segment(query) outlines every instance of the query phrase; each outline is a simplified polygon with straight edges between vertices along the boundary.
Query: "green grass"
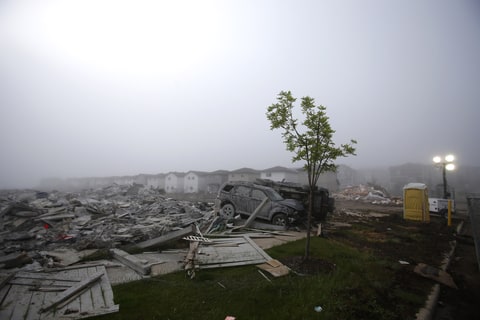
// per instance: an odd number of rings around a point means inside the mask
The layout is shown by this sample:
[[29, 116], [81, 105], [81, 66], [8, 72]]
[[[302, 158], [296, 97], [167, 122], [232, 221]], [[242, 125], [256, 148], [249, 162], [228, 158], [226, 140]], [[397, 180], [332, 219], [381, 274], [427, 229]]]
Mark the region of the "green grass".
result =
[[[237, 320], [274, 319], [401, 319], [423, 304], [424, 293], [411, 294], [394, 287], [395, 272], [397, 267], [394, 263], [376, 258], [367, 252], [363, 252], [336, 241], [312, 237], [311, 242], [311, 256], [321, 258], [335, 264], [335, 271], [313, 276], [301, 276], [293, 274], [268, 281], [260, 274], [255, 266], [250, 266], [204, 270], [198, 271], [194, 279], [186, 278], [183, 272], [175, 273], [120, 285], [113, 287], [115, 303], [120, 305], [120, 312], [98, 317], [102, 319], [196, 319], [224, 319], [228, 315], [235, 316]], [[274, 258], [303, 255], [305, 239], [275, 247], [267, 251]], [[320, 306], [324, 309], [319, 313], [314, 311], [314, 306]]]

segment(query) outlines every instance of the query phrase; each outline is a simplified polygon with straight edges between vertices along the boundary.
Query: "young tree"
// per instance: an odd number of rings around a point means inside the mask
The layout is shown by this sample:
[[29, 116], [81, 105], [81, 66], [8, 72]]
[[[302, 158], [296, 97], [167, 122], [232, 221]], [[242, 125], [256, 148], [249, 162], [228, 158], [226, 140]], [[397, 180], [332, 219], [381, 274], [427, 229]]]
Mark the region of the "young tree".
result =
[[301, 98], [301, 111], [304, 118], [300, 125], [298, 119], [294, 118], [293, 113], [294, 103], [296, 100], [292, 95], [290, 91], [281, 91], [277, 97], [277, 102], [268, 107], [266, 115], [271, 124], [270, 129], [279, 129], [283, 130], [282, 135], [287, 150], [294, 153], [292, 162], [301, 161], [305, 161], [304, 168], [308, 175], [309, 195], [308, 208], [307, 235], [305, 251], [305, 259], [308, 259], [310, 255], [310, 237], [312, 221], [313, 199], [319, 177], [322, 173], [330, 171], [336, 171], [336, 166], [333, 161], [340, 157], [345, 157], [349, 155], [355, 155], [355, 147], [356, 141], [352, 139], [349, 143], [336, 147], [332, 139], [334, 132], [329, 123], [329, 119], [326, 114], [326, 107], [319, 105], [315, 105], [314, 99], [308, 96]]

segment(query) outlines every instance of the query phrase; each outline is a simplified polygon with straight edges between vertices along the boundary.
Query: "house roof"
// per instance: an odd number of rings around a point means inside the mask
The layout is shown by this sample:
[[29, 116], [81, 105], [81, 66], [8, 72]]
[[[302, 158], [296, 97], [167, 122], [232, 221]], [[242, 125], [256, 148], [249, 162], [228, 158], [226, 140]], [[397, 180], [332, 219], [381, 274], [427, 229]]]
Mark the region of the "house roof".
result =
[[217, 171], [210, 172], [210, 174], [217, 175], [228, 175], [229, 173], [229, 171], [225, 170], [215, 170]]
[[184, 175], [187, 175], [191, 173], [196, 174], [198, 176], [203, 176], [211, 174], [209, 172], [199, 171], [189, 170], [191, 171], [189, 171]]
[[245, 173], [258, 174], [260, 171], [254, 169], [248, 168], [244, 167], [246, 168], [242, 168], [235, 170], [234, 170], [229, 173]]
[[284, 167], [280, 166], [276, 166], [271, 168], [265, 169], [261, 172], [284, 172], [297, 173], [297, 170]]
[[169, 175], [174, 175], [178, 177], [183, 177], [187, 174], [183, 172], [170, 172], [166, 175], [168, 176]]

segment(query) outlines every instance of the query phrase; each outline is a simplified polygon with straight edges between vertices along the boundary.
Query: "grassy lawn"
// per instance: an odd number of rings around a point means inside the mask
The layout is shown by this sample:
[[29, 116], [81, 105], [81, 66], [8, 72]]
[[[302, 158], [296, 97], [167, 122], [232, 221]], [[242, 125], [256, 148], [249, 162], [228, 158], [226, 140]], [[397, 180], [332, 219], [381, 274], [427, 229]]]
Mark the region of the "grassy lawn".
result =
[[[423, 305], [425, 298], [431, 287], [431, 282], [418, 277], [416, 288], [406, 290], [401, 284], [401, 276], [410, 276], [396, 260], [376, 256], [369, 250], [364, 250], [347, 245], [338, 240], [312, 237], [311, 242], [312, 257], [317, 257], [335, 264], [335, 270], [310, 276], [291, 274], [286, 277], [265, 279], [255, 266], [250, 266], [203, 270], [198, 271], [194, 279], [186, 278], [183, 272], [175, 273], [120, 285], [113, 287], [115, 302], [120, 305], [120, 312], [97, 318], [101, 319], [188, 319], [223, 320], [227, 315], [234, 316], [237, 320], [274, 319], [404, 319], [413, 318], [417, 310]], [[270, 256], [279, 260], [285, 257], [303, 255], [305, 239], [303, 239], [267, 250]], [[323, 311], [317, 312], [313, 309], [317, 306], [321, 306]]]

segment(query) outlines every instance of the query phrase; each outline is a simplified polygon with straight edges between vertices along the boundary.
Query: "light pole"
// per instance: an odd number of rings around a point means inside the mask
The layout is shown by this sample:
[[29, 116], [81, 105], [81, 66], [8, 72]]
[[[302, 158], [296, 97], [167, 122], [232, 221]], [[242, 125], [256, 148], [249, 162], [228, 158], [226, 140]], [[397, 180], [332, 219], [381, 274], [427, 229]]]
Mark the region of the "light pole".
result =
[[449, 198], [449, 194], [447, 192], [447, 187], [446, 170], [450, 171], [455, 169], [455, 166], [453, 162], [454, 160], [454, 156], [450, 154], [451, 155], [448, 155], [443, 158], [439, 156], [434, 156], [433, 161], [436, 165], [437, 166], [442, 168], [443, 184], [443, 195], [444, 199], [445, 199]]

